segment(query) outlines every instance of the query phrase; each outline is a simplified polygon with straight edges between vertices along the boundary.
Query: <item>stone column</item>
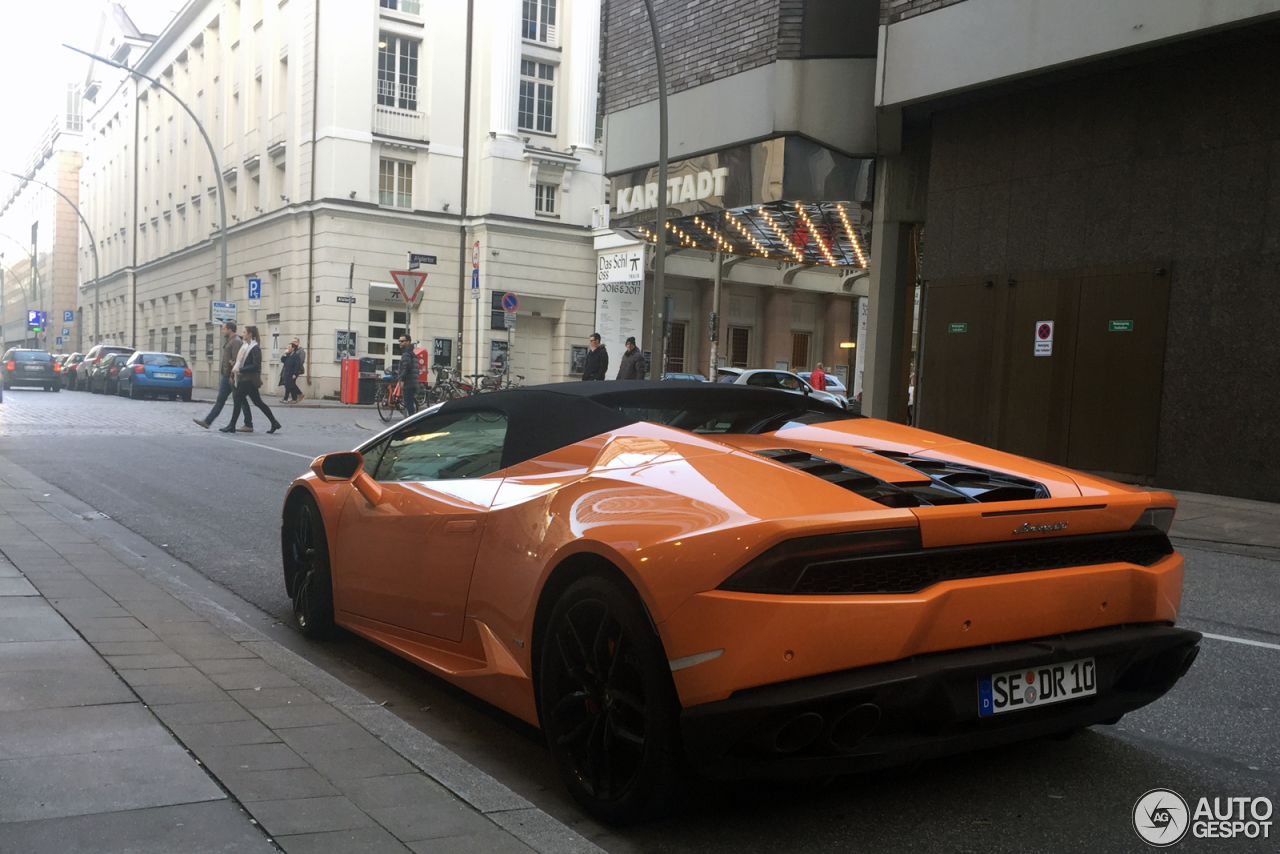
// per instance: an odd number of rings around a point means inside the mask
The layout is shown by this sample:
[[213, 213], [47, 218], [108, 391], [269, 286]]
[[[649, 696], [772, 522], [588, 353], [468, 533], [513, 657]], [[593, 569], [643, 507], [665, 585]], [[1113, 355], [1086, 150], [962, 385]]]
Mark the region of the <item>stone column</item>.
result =
[[771, 287], [762, 289], [763, 304], [764, 338], [759, 368], [773, 369], [775, 361], [785, 360], [789, 367], [792, 353], [792, 291], [787, 289]]
[[518, 138], [517, 115], [521, 50], [521, 5], [519, 0], [490, 0], [487, 7], [491, 30], [491, 63], [490, 130], [500, 138], [513, 140]]
[[595, 152], [596, 138], [596, 117], [600, 68], [599, 57], [599, 34], [601, 23], [601, 0], [571, 0], [571, 25], [568, 32], [571, 42], [567, 48], [570, 57], [569, 70], [570, 77], [568, 90], [569, 126], [568, 142], [580, 151]]
[[[823, 318], [823, 333], [822, 360], [828, 373], [836, 365], [849, 364], [849, 358], [854, 351], [840, 348], [841, 342], [853, 341], [852, 335], [853, 299], [846, 297], [834, 295], [829, 298]], [[850, 364], [849, 376], [852, 377], [853, 369]]]

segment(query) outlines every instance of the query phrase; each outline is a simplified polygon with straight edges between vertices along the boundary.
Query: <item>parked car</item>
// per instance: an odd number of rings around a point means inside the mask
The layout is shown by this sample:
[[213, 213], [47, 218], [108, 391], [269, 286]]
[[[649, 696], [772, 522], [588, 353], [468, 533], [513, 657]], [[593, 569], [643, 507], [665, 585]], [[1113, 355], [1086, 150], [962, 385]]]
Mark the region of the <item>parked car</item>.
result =
[[77, 376], [76, 371], [77, 366], [83, 361], [84, 354], [77, 352], [66, 355], [61, 363], [61, 374], [64, 387], [71, 390], [75, 390], [75, 384]]
[[112, 353], [131, 353], [135, 350], [130, 347], [118, 345], [107, 345], [99, 344], [90, 349], [84, 356], [83, 360], [76, 366], [76, 376], [73, 388], [86, 391], [90, 390], [89, 378], [92, 371], [96, 368], [103, 357]]
[[61, 387], [60, 369], [52, 355], [42, 350], [18, 348], [11, 348], [0, 357], [0, 367], [3, 389], [9, 389], [18, 386], [41, 386], [47, 391], [59, 391]]
[[[849, 391], [837, 375], [826, 373], [825, 390], [839, 396], [844, 399], [847, 405], [849, 397]], [[803, 371], [796, 374], [811, 385], [811, 371]]]
[[96, 368], [90, 374], [90, 391], [95, 394], [116, 394], [118, 389], [118, 377], [124, 366], [129, 354], [111, 353], [103, 357]]
[[807, 394], [817, 399], [848, 409], [848, 402], [843, 396], [830, 391], [819, 391], [812, 388], [808, 383], [795, 373], [773, 369], [759, 369], [743, 370], [732, 368], [725, 368], [718, 371], [721, 375], [719, 382], [746, 385], [755, 387], [772, 388], [798, 393]]
[[689, 381], [707, 382], [707, 377], [698, 373], [693, 373], [681, 372], [679, 373], [668, 373], [664, 375], [663, 380], [670, 381], [682, 380]]
[[[541, 730], [566, 789], [595, 818], [616, 822], [641, 819], [678, 805], [691, 787], [690, 768], [705, 778], [825, 778], [1019, 742], [1114, 721], [1166, 694], [1195, 661], [1202, 634], [1176, 627], [1184, 565], [1167, 536], [1178, 501], [1168, 492], [1143, 490], [900, 425], [854, 417], [811, 397], [739, 385], [578, 383], [509, 390], [444, 402], [349, 450], [320, 456], [287, 490], [281, 532], [284, 583], [298, 628], [309, 637], [341, 625]], [[981, 773], [1015, 786], [1019, 771], [987, 763]]]
[[193, 383], [192, 372], [183, 356], [171, 353], [136, 351], [122, 361], [122, 366], [118, 379], [118, 393], [136, 400], [146, 396], [155, 398], [165, 394], [171, 401], [180, 397], [185, 401], [191, 401]]

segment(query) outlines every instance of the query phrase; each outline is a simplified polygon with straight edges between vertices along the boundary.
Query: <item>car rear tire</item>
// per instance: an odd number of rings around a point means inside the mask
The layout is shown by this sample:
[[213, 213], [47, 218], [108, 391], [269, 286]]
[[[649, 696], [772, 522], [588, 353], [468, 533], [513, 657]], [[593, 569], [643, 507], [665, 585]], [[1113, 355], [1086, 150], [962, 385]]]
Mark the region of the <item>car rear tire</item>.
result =
[[335, 625], [329, 555], [324, 524], [317, 504], [310, 494], [304, 493], [300, 498], [290, 503], [282, 528], [282, 554], [287, 592], [292, 601], [295, 623], [302, 634], [308, 637], [321, 637], [330, 633]]
[[61, 388], [60, 383], [56, 383], [51, 386], [50, 390], [55, 393], [60, 392]]
[[688, 776], [679, 729], [679, 703], [662, 645], [636, 593], [599, 576], [589, 575], [573, 583], [557, 601], [541, 643], [540, 717], [556, 767], [573, 797], [596, 818], [614, 824], [629, 823], [671, 811], [679, 801]]
[[181, 399], [185, 402], [191, 402], [192, 398], [192, 393], [189, 389], [181, 393]]
[[143, 396], [142, 391], [136, 386], [131, 384], [129, 390], [129, 397], [133, 400], [140, 400]]
[[170, 393], [168, 396], [168, 400], [172, 402], [177, 400], [177, 394], [175, 393]]

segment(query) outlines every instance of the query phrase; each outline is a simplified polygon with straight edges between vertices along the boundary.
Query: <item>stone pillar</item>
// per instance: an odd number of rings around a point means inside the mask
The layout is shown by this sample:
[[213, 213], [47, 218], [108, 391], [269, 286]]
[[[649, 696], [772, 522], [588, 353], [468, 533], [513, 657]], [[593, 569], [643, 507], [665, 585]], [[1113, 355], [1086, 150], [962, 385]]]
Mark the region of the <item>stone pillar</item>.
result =
[[792, 291], [787, 289], [772, 287], [762, 289], [764, 338], [761, 354], [761, 363], [758, 367], [772, 369], [776, 360], [784, 360], [790, 365], [792, 350]]
[[517, 115], [521, 50], [521, 7], [518, 0], [491, 0], [487, 5], [491, 31], [491, 65], [490, 130], [500, 138], [513, 140], [518, 138]]
[[601, 23], [601, 0], [573, 0], [570, 8], [571, 22], [568, 35], [572, 41], [568, 48], [570, 58], [569, 69], [569, 131], [568, 142], [580, 151], [594, 152], [596, 141], [596, 115], [598, 99], [599, 61], [599, 34]]
[[907, 389], [910, 346], [908, 320], [913, 307], [915, 285], [910, 256], [910, 235], [913, 225], [924, 220], [928, 170], [928, 139], [922, 136], [914, 139], [903, 137], [901, 153], [878, 157], [870, 260], [868, 323], [863, 380], [863, 413], [873, 417], [905, 423], [907, 419]]
[[[849, 364], [850, 355], [854, 351], [840, 348], [841, 343], [853, 340], [852, 320], [853, 314], [853, 299], [833, 294], [829, 299], [823, 318], [823, 333], [822, 362], [829, 373], [835, 365]], [[852, 376], [852, 365], [848, 374]]]
[[692, 372], [708, 375], [710, 363], [710, 316], [712, 309], [714, 293], [714, 280], [698, 280], [700, 293], [699, 306], [695, 311], [696, 316], [694, 325], [698, 339], [696, 350], [696, 363], [693, 367], [688, 369]]

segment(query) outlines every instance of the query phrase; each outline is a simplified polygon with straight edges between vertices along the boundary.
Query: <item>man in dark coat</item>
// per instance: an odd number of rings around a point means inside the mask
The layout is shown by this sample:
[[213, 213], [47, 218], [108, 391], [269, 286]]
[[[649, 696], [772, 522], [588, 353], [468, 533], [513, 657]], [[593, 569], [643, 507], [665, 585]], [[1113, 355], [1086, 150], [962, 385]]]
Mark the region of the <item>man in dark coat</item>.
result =
[[600, 334], [596, 332], [589, 337], [589, 345], [590, 349], [586, 357], [584, 368], [583, 381], [602, 381], [606, 379], [608, 364], [608, 354], [606, 348], [602, 345]]
[[408, 335], [402, 335], [399, 340], [401, 352], [397, 379], [401, 384], [406, 417], [413, 415], [417, 410], [416, 396], [420, 381], [418, 361], [414, 347]]
[[645, 371], [643, 354], [636, 345], [635, 337], [627, 337], [625, 344], [625, 351], [620, 361], [619, 369], [615, 380], [639, 380], [644, 379]]

